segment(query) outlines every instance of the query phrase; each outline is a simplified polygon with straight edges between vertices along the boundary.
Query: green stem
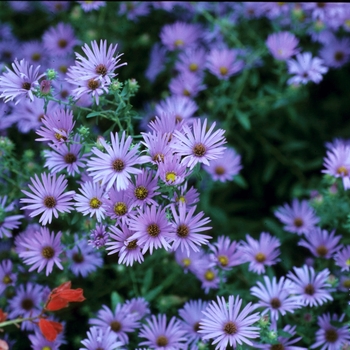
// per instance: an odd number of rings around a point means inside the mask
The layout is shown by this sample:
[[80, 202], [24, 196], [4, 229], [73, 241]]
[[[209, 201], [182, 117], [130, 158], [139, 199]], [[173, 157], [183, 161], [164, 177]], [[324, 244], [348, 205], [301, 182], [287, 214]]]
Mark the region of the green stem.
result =
[[25, 321], [31, 321], [39, 317], [40, 316], [34, 316], [36, 317], [23, 318], [19, 318], [3, 322], [0, 323], [0, 329], [4, 327], [9, 325], [21, 323]]

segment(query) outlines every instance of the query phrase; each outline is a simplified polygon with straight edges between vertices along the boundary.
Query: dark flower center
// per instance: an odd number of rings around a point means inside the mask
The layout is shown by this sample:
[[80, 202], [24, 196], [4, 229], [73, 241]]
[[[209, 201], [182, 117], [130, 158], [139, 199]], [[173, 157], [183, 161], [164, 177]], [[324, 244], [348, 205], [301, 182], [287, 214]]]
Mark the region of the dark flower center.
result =
[[314, 296], [315, 290], [313, 285], [309, 283], [305, 288], [304, 291], [305, 293], [312, 296], [313, 294]]
[[309, 76], [307, 72], [304, 72], [302, 75], [302, 77], [307, 78]]
[[128, 209], [127, 205], [123, 202], [117, 202], [114, 206], [114, 213], [118, 216], [122, 216], [126, 214]]
[[3, 278], [2, 282], [5, 284], [9, 284], [12, 283], [12, 280], [10, 276], [9, 275], [5, 275]]
[[77, 263], [82, 263], [84, 260], [84, 256], [80, 253], [74, 253], [72, 257], [73, 261]]
[[58, 42], [58, 46], [63, 49], [67, 47], [68, 43], [67, 40], [63, 39], [60, 39]]
[[211, 270], [207, 270], [204, 276], [205, 280], [209, 281], [213, 281], [215, 278], [215, 273]]
[[266, 258], [265, 254], [264, 254], [260, 252], [256, 254], [255, 258], [257, 262], [262, 263], [266, 260]]
[[219, 263], [220, 261], [221, 266], [226, 267], [228, 265], [229, 261], [228, 257], [223, 255], [220, 255], [218, 258]]
[[106, 75], [107, 71], [107, 69], [105, 65], [101, 64], [100, 64], [96, 66], [95, 71], [96, 73], [101, 75], [104, 76]]
[[147, 198], [148, 194], [148, 189], [143, 186], [139, 186], [135, 188], [134, 193], [136, 198], [140, 200], [143, 200]]
[[339, 168], [338, 166], [337, 173], [338, 174], [343, 176], [347, 176], [348, 175], [348, 171], [346, 167], [344, 166], [340, 166]]
[[231, 321], [230, 321], [226, 323], [223, 330], [224, 330], [225, 333], [231, 335], [237, 333], [237, 327], [235, 323]]
[[317, 247], [316, 251], [317, 253], [320, 257], [324, 257], [326, 256], [328, 252], [328, 248], [326, 246], [322, 245], [319, 245], [321, 246]]
[[38, 117], [38, 121], [41, 122], [45, 116], [44, 114], [40, 114]]
[[99, 82], [97, 80], [91, 79], [89, 80], [88, 81], [88, 85], [87, 83], [88, 88], [92, 90], [96, 90], [99, 86]]
[[44, 205], [48, 208], [50, 209], [55, 207], [57, 203], [56, 202], [55, 198], [52, 196], [46, 196], [44, 199]]
[[96, 209], [100, 207], [102, 204], [102, 203], [97, 197], [93, 197], [90, 201], [89, 204], [92, 209]]
[[168, 346], [168, 340], [166, 336], [162, 335], [158, 337], [156, 341], [157, 346], [162, 347], [166, 346], [167, 344]]
[[326, 5], [326, 3], [322, 2], [318, 2], [316, 3], [318, 8], [324, 8]]
[[122, 326], [120, 322], [116, 321], [112, 321], [110, 324], [111, 329], [115, 332], [117, 332], [121, 330]]
[[298, 217], [299, 218], [295, 218], [294, 221], [294, 225], [299, 228], [303, 226], [304, 223], [302, 219]]
[[224, 172], [226, 172], [224, 167], [220, 166], [218, 166], [215, 168], [215, 173], [218, 175], [222, 175], [226, 173]]
[[220, 67], [219, 70], [221, 75], [225, 76], [226, 74], [227, 76], [228, 71], [227, 67]]
[[70, 93], [66, 90], [62, 90], [60, 93], [60, 95], [62, 99], [66, 99], [69, 94]]
[[327, 329], [325, 333], [325, 337], [328, 342], [333, 343], [337, 341], [339, 336], [338, 337], [338, 332], [334, 329]]
[[112, 164], [112, 168], [117, 172], [121, 172], [125, 167], [125, 165], [123, 161], [124, 160], [119, 159], [115, 159], [117, 160], [114, 160]]
[[41, 58], [41, 54], [39, 53], [33, 53], [31, 57], [32, 60], [35, 61], [39, 61]]
[[47, 259], [51, 259], [54, 256], [55, 252], [53, 248], [49, 246], [42, 248], [42, 256]]
[[344, 53], [340, 51], [337, 51], [334, 55], [334, 59], [339, 62], [343, 61], [344, 57]]
[[276, 298], [272, 298], [270, 302], [271, 306], [273, 309], [277, 309], [281, 307], [281, 302], [279, 298], [275, 297]]
[[176, 41], [175, 39], [174, 46], [176, 47], [180, 47], [184, 45], [184, 41], [181, 39], [177, 39]]
[[285, 349], [283, 345], [281, 344], [273, 344], [275, 345], [271, 345], [270, 350], [283, 350]]
[[[56, 132], [54, 135], [55, 137], [58, 141], [62, 140], [65, 141], [67, 140], [67, 137], [66, 137], [61, 134]], [[59, 129], [60, 131], [64, 131], [63, 129]]]
[[206, 152], [206, 147], [201, 143], [199, 143], [195, 145], [193, 149], [193, 152], [195, 156], [200, 157], [204, 156], [204, 155]]
[[77, 161], [77, 156], [76, 158], [75, 154], [71, 153], [67, 153], [64, 157], [65, 162], [68, 164], [72, 164]]
[[193, 329], [196, 333], [197, 332], [200, 330], [200, 324], [201, 323], [197, 322], [193, 325]]
[[68, 69], [67, 65], [61, 65], [58, 70], [63, 73], [67, 73]]
[[132, 240], [134, 241], [130, 241], [127, 246], [127, 249], [132, 250], [136, 249], [137, 247], [137, 240]]
[[158, 225], [154, 223], [152, 224], [151, 224], [147, 227], [147, 231], [149, 235], [153, 237], [157, 237], [160, 233], [160, 229]]
[[190, 231], [187, 225], [183, 224], [182, 224], [178, 226], [177, 231], [177, 235], [182, 238], [186, 238], [189, 235]]
[[153, 161], [157, 163], [162, 162], [164, 162], [164, 154], [156, 154], [152, 159]]
[[350, 289], [350, 279], [346, 279], [348, 280], [344, 280], [342, 283], [343, 287], [349, 289]]
[[189, 66], [189, 70], [193, 72], [197, 71], [198, 69], [198, 65], [195, 63], [191, 63]]
[[185, 88], [183, 91], [183, 95], [189, 97], [191, 96], [191, 94], [189, 90]]
[[34, 306], [34, 304], [33, 300], [29, 298], [26, 298], [22, 300], [21, 305], [22, 309], [26, 310], [27, 311], [31, 310]]
[[31, 83], [27, 82], [23, 82], [22, 84], [22, 88], [29, 91], [31, 88]]

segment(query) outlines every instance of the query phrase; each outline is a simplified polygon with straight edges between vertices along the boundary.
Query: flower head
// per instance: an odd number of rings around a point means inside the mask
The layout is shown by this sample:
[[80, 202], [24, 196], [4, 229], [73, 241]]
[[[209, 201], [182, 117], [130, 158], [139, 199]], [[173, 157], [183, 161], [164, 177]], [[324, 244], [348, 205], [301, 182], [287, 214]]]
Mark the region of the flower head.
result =
[[14, 286], [16, 282], [17, 278], [17, 277], [13, 270], [13, 265], [11, 260], [5, 259], [0, 264], [0, 294], [1, 296], [8, 286]]
[[270, 52], [276, 60], [286, 60], [290, 58], [294, 55], [298, 53], [297, 44], [298, 46], [299, 40], [295, 36], [295, 35], [289, 32], [280, 32], [278, 33], [274, 33], [268, 36], [266, 44]]
[[19, 227], [20, 223], [20, 219], [24, 218], [24, 215], [7, 215], [10, 211], [14, 210], [14, 202], [10, 203], [11, 204], [6, 205], [7, 199], [8, 198], [6, 195], [2, 197], [0, 197], [0, 238], [7, 237], [11, 237], [12, 235], [12, 230]]
[[98, 224], [95, 229], [91, 230], [90, 237], [89, 241], [88, 239], [88, 244], [94, 247], [94, 248], [98, 249], [105, 246], [108, 240], [108, 234], [106, 230], [106, 225]]
[[96, 349], [110, 350], [119, 349], [120, 346], [124, 346], [122, 342], [118, 341], [118, 336], [112, 331], [110, 327], [106, 328], [102, 328], [94, 326], [92, 326], [87, 333], [87, 338], [80, 342], [85, 346], [78, 350], [98, 350]]
[[334, 259], [336, 263], [340, 268], [341, 266], [341, 271], [349, 271], [350, 269], [350, 245], [346, 245], [343, 249], [339, 251], [335, 254]]
[[334, 37], [319, 51], [321, 59], [323, 59], [326, 66], [336, 68], [340, 68], [349, 61], [350, 57], [350, 42], [349, 38], [344, 38], [338, 39]]

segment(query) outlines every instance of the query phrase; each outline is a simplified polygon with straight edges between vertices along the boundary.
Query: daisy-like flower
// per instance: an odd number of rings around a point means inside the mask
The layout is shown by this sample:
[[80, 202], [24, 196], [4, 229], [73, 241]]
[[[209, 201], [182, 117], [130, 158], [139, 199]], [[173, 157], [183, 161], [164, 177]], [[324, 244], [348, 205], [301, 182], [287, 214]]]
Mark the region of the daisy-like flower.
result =
[[194, 48], [190, 48], [180, 53], [176, 62], [175, 65], [176, 70], [180, 72], [186, 72], [190, 73], [201, 74], [205, 68], [206, 58], [206, 52], [202, 47]]
[[[92, 49], [86, 44], [81, 48], [87, 57], [87, 59], [78, 53], [75, 53], [76, 57], [75, 66], [69, 68], [67, 74], [68, 78], [66, 80], [74, 85], [80, 85], [80, 81], [87, 81], [92, 79], [104, 83], [109, 86], [111, 82], [111, 79], [117, 75], [114, 71], [118, 68], [126, 64], [127, 63], [117, 64], [120, 60], [121, 54], [114, 56], [118, 45], [110, 45], [107, 51], [107, 41], [100, 40], [99, 47], [96, 41], [92, 41], [91, 44]], [[71, 76], [74, 79], [70, 79]]]
[[88, 239], [88, 244], [94, 247], [94, 248], [98, 249], [105, 246], [108, 240], [108, 234], [106, 230], [106, 225], [98, 224], [95, 229], [91, 230], [90, 237], [89, 241]]
[[148, 127], [153, 130], [156, 134], [160, 135], [167, 134], [168, 136], [167, 142], [170, 144], [172, 141], [172, 135], [175, 130], [181, 130], [182, 128], [183, 122], [179, 120], [176, 119], [176, 117], [175, 112], [170, 113], [164, 112], [166, 113], [162, 113], [149, 122]]
[[110, 327], [105, 329], [94, 326], [92, 326], [87, 333], [87, 338], [80, 342], [85, 346], [78, 350], [95, 350], [99, 349], [108, 350], [114, 350], [118, 348], [124, 344], [119, 341], [117, 335], [112, 331]]
[[209, 244], [210, 252], [211, 250], [210, 256], [211, 260], [219, 267], [224, 270], [230, 270], [234, 266], [238, 265], [242, 263], [242, 257], [244, 253], [239, 248], [239, 244], [235, 241], [231, 242], [230, 238], [223, 236], [219, 236], [217, 240], [214, 244]]
[[93, 10], [96, 10], [106, 5], [106, 1], [90, 0], [86, 0], [82, 1], [77, 1], [81, 6], [81, 7], [84, 11], [85, 12], [89, 12]]
[[61, 237], [61, 232], [59, 232], [55, 235], [54, 231], [50, 233], [49, 228], [43, 227], [39, 230], [41, 231], [36, 231], [31, 237], [30, 242], [21, 244], [27, 249], [19, 253], [19, 257], [23, 259], [24, 263], [28, 265], [32, 265], [28, 272], [33, 271], [37, 269], [37, 272], [41, 272], [46, 267], [46, 276], [48, 276], [52, 271], [55, 264], [59, 269], [63, 270], [63, 266], [61, 264], [59, 256], [62, 252]]
[[262, 232], [258, 241], [250, 237], [250, 235], [246, 235], [247, 242], [241, 242], [241, 250], [245, 253], [242, 257], [242, 262], [249, 262], [249, 270], [254, 272], [260, 274], [265, 272], [265, 266], [271, 266], [277, 263], [281, 259], [277, 258], [280, 254], [279, 248], [280, 242], [277, 238], [272, 236], [268, 233]]
[[187, 211], [185, 206], [178, 206], [172, 205], [171, 209], [173, 217], [172, 226], [173, 237], [172, 240], [172, 250], [177, 250], [179, 246], [183, 252], [186, 250], [188, 257], [190, 254], [190, 250], [195, 251], [199, 251], [198, 245], [199, 247], [203, 244], [208, 244], [208, 240], [212, 238], [211, 236], [200, 233], [211, 229], [212, 227], [206, 225], [210, 222], [210, 218], [203, 218], [204, 214], [205, 213], [201, 212], [194, 216], [194, 213], [196, 209], [196, 206], [194, 206]]
[[213, 132], [216, 124], [215, 121], [207, 131], [207, 120], [206, 118], [202, 124], [200, 119], [198, 119], [193, 122], [193, 130], [185, 124], [183, 127], [183, 132], [175, 131], [173, 135], [178, 140], [171, 145], [175, 152], [184, 157], [181, 161], [192, 170], [197, 163], [202, 163], [206, 165], [210, 165], [210, 161], [221, 157], [225, 149], [226, 148], [221, 146], [227, 142], [223, 135], [225, 131], [222, 128]]
[[73, 139], [73, 143], [69, 145], [63, 143], [58, 149], [52, 145], [50, 146], [55, 150], [53, 151], [44, 150], [44, 157], [46, 158], [45, 167], [49, 168], [51, 173], [57, 173], [63, 170], [66, 170], [68, 174], [73, 176], [80, 173], [79, 167], [84, 168], [87, 160], [87, 154], [81, 155], [81, 150], [83, 146], [80, 142], [80, 137], [77, 133]]
[[346, 245], [343, 249], [337, 252], [334, 257], [335, 263], [336, 261], [337, 266], [341, 267], [341, 271], [349, 271], [350, 269], [350, 245]]
[[149, 304], [143, 297], [136, 297], [138, 298], [133, 298], [129, 300], [126, 300], [124, 304], [125, 308], [127, 308], [130, 315], [132, 315], [136, 320], [140, 320], [148, 314], [150, 313]]
[[169, 157], [172, 157], [173, 153], [168, 142], [169, 138], [168, 134], [155, 133], [151, 134], [152, 133], [147, 133], [141, 132], [144, 140], [140, 142], [145, 146], [146, 146], [148, 155], [145, 155], [144, 157], [146, 161], [157, 165], [165, 159]]
[[178, 206], [185, 205], [187, 210], [188, 210], [194, 205], [199, 202], [199, 195], [198, 191], [192, 186], [189, 190], [187, 182], [182, 185], [177, 187], [177, 192], [174, 193], [174, 195], [173, 202]]
[[74, 234], [74, 238], [75, 246], [71, 249], [67, 251], [67, 256], [70, 261], [70, 270], [77, 276], [81, 275], [83, 277], [87, 276], [103, 265], [103, 260], [99, 251], [97, 251], [84, 240], [79, 240], [78, 234]]
[[266, 44], [270, 52], [276, 60], [287, 60], [300, 51], [297, 48], [299, 41], [295, 36], [295, 35], [289, 32], [280, 32], [278, 33], [274, 33], [268, 36], [267, 41], [266, 39]]
[[198, 25], [181, 22], [178, 21], [173, 24], [169, 24], [164, 26], [161, 31], [160, 36], [161, 42], [166, 46], [168, 50], [172, 51], [178, 49], [183, 49], [189, 47], [197, 42], [201, 35], [201, 29]]
[[52, 214], [56, 218], [58, 218], [58, 212], [66, 212], [70, 213], [70, 211], [73, 207], [70, 201], [74, 197], [75, 191], [64, 192], [67, 186], [67, 181], [63, 175], [60, 175], [56, 180], [56, 175], [48, 175], [42, 172], [41, 177], [42, 183], [39, 178], [35, 173], [35, 179], [31, 178], [32, 185], [27, 185], [33, 193], [23, 190], [22, 191], [28, 198], [19, 199], [21, 203], [30, 203], [20, 209], [27, 209], [31, 210], [29, 216], [34, 217], [42, 213], [39, 222], [45, 225], [52, 222]]
[[217, 296], [217, 302], [212, 301], [207, 308], [203, 312], [204, 316], [199, 323], [199, 333], [203, 334], [203, 339], [213, 339], [212, 345], [216, 345], [215, 350], [226, 350], [228, 345], [232, 346], [236, 348], [238, 343], [239, 345], [246, 344], [252, 346], [251, 338], [257, 338], [259, 335], [259, 327], [251, 326], [260, 319], [259, 313], [250, 314], [255, 310], [251, 303], [247, 304], [241, 311], [242, 300], [237, 296], [236, 298], [230, 295], [227, 304], [224, 297]]
[[343, 247], [339, 243], [342, 236], [335, 236], [335, 229], [331, 232], [324, 230], [319, 227], [315, 227], [314, 229], [310, 231], [306, 237], [306, 240], [302, 240], [297, 244], [303, 246], [309, 249], [314, 256], [328, 259], [332, 258], [337, 251]]
[[183, 268], [184, 272], [185, 273], [186, 273], [190, 270], [192, 272], [200, 271], [202, 267], [203, 269], [206, 268], [211, 265], [208, 257], [202, 249], [201, 248], [198, 252], [192, 251], [190, 251], [190, 256], [187, 255], [187, 252], [179, 250], [175, 250], [175, 259], [178, 264]]
[[135, 232], [130, 230], [126, 224], [121, 224], [121, 229], [115, 226], [110, 226], [109, 228], [111, 232], [109, 235], [109, 239], [106, 245], [106, 250], [109, 251], [107, 255], [118, 253], [119, 257], [118, 264], [126, 263], [126, 266], [132, 266], [135, 261], [142, 263], [144, 259], [141, 249], [142, 248], [139, 244], [137, 239], [130, 240], [130, 238]]
[[202, 83], [202, 76], [192, 73], [185, 72], [181, 72], [180, 74], [172, 79], [169, 84], [169, 89], [173, 95], [178, 96], [183, 96], [191, 98], [195, 98], [198, 94], [198, 93], [206, 88], [206, 85]]
[[139, 343], [140, 346], [144, 345], [155, 350], [161, 350], [184, 349], [185, 341], [186, 341], [185, 332], [182, 327], [180, 321], [174, 317], [171, 318], [168, 324], [167, 323], [166, 315], [158, 314], [157, 317], [153, 314], [150, 319], [146, 320], [147, 324], [143, 325], [143, 326], [139, 334], [139, 338], [145, 338], [148, 340]]
[[75, 45], [79, 45], [80, 41], [76, 39], [72, 26], [68, 24], [60, 22], [62, 23], [58, 23], [56, 27], [50, 27], [43, 35], [43, 42], [44, 46], [47, 50], [53, 56], [63, 56], [71, 53]]
[[34, 334], [29, 334], [28, 337], [31, 343], [32, 349], [35, 350], [59, 350], [59, 349], [61, 345], [66, 343], [66, 342], [63, 337], [62, 333], [59, 333], [57, 337], [54, 341], [50, 341], [46, 339], [44, 335], [40, 331], [36, 330]]
[[302, 307], [299, 301], [300, 297], [290, 295], [289, 290], [290, 281], [285, 279], [285, 277], [281, 277], [281, 279], [277, 282], [275, 275], [271, 281], [268, 276], [264, 276], [264, 284], [258, 281], [257, 284], [258, 286], [251, 287], [251, 294], [255, 296], [261, 300], [256, 304], [260, 307], [265, 308], [261, 314], [262, 316], [268, 312], [270, 313], [270, 319], [272, 323], [272, 327], [275, 331], [277, 327], [277, 322], [279, 318], [279, 315], [284, 315], [288, 312], [293, 313], [295, 309]]
[[73, 112], [66, 110], [60, 109], [54, 110], [51, 114], [50, 112], [42, 118], [42, 123], [45, 125], [35, 132], [41, 137], [35, 140], [39, 141], [52, 142], [56, 146], [60, 145], [68, 140], [75, 124], [75, 121], [73, 121]]
[[277, 209], [274, 214], [285, 225], [283, 229], [289, 232], [298, 234], [299, 235], [303, 234], [307, 234], [313, 229], [320, 219], [316, 215], [315, 211], [309, 204], [307, 200], [298, 201], [297, 199], [293, 199], [292, 204], [285, 204]]
[[241, 161], [241, 155], [237, 154], [235, 150], [231, 148], [226, 148], [223, 153], [222, 158], [215, 159], [211, 161], [209, 166], [204, 164], [203, 168], [207, 173], [211, 175], [212, 179], [215, 181], [222, 181], [220, 182], [232, 181], [234, 177], [239, 173], [242, 168]]
[[7, 198], [9, 198], [5, 195], [6, 196], [0, 197], [0, 238], [7, 237], [11, 237], [12, 235], [12, 230], [19, 227], [20, 223], [20, 219], [24, 218], [24, 215], [7, 215], [10, 211], [14, 210], [14, 202], [13, 202], [6, 206]]
[[16, 105], [24, 98], [29, 98], [32, 102], [34, 99], [33, 93], [39, 85], [39, 80], [44, 74], [39, 75], [40, 65], [34, 69], [32, 65], [29, 66], [28, 62], [24, 59], [20, 60], [21, 61], [15, 60], [12, 64], [13, 71], [6, 67], [7, 71], [0, 76], [0, 98], [3, 98], [5, 102], [14, 101]]
[[326, 156], [324, 160], [324, 164], [325, 169], [322, 170], [322, 174], [323, 173], [330, 175], [337, 178], [342, 178], [343, 185], [345, 190], [350, 189], [350, 146], [346, 144], [338, 143], [337, 144], [331, 145], [327, 151]]
[[130, 241], [137, 240], [137, 244], [143, 247], [142, 254], [144, 254], [149, 250], [151, 255], [153, 253], [153, 249], [163, 248], [167, 251], [170, 247], [169, 240], [173, 235], [171, 232], [171, 226], [167, 219], [165, 209], [157, 205], [152, 205], [146, 207], [139, 211], [137, 216], [132, 216], [129, 222], [129, 228], [135, 232], [129, 239]]
[[335, 314], [326, 313], [318, 317], [318, 324], [320, 328], [316, 333], [316, 341], [312, 346], [311, 344], [311, 349], [317, 348], [322, 346], [321, 350], [334, 350], [345, 349], [348, 347], [342, 347], [350, 344], [350, 330], [349, 325], [345, 325], [341, 327], [336, 327], [330, 323], [333, 321], [339, 323], [343, 322], [345, 315], [343, 313], [340, 317]]
[[188, 170], [185, 164], [181, 163], [181, 157], [178, 155], [173, 155], [173, 157], [169, 157], [165, 158], [163, 162], [159, 162], [156, 177], [159, 177], [165, 184], [173, 186], [177, 186], [182, 184], [185, 180], [190, 175], [191, 171]]
[[22, 48], [22, 54], [25, 59], [28, 60], [29, 64], [37, 65], [39, 64], [42, 66], [46, 67], [47, 65], [48, 57], [42, 44], [39, 40], [31, 40], [24, 43], [23, 44], [21, 50]]
[[13, 265], [11, 260], [5, 259], [7, 260], [3, 260], [0, 264], [0, 295], [2, 295], [5, 290], [8, 286], [14, 286], [16, 282], [17, 278], [16, 274], [13, 271]]
[[349, 61], [350, 57], [350, 42], [349, 38], [344, 38], [338, 39], [334, 37], [329, 43], [325, 44], [323, 48], [319, 52], [321, 59], [323, 59], [326, 66], [336, 68], [340, 68]]
[[287, 82], [289, 85], [294, 84], [298, 85], [301, 84], [306, 84], [310, 81], [315, 83], [319, 83], [323, 79], [323, 75], [328, 71], [328, 68], [323, 65], [323, 60], [317, 57], [313, 58], [311, 52], [305, 52], [297, 55], [295, 60], [290, 58], [287, 62], [288, 70], [288, 74], [295, 74]]
[[211, 50], [207, 57], [207, 61], [206, 66], [210, 72], [218, 78], [223, 80], [227, 80], [233, 75], [237, 73], [242, 70], [244, 66], [244, 62], [241, 60], [237, 60], [237, 54], [235, 50], [223, 48], [224, 49], [219, 49], [213, 48], [215, 49]]
[[104, 190], [104, 186], [102, 186], [97, 182], [87, 181], [82, 184], [79, 190], [82, 194], [76, 194], [74, 197], [76, 210], [84, 215], [90, 215], [90, 217], [95, 216], [97, 221], [101, 222], [105, 217], [106, 208], [103, 202], [107, 196]]
[[93, 318], [89, 320], [89, 324], [99, 327], [105, 330], [110, 328], [114, 334], [116, 334], [121, 341], [123, 345], [127, 345], [129, 340], [127, 333], [133, 332], [139, 328], [139, 322], [133, 315], [129, 313], [130, 305], [126, 306], [118, 303], [113, 311], [104, 304], [97, 314], [97, 318]]
[[111, 138], [111, 147], [105, 140], [101, 139], [100, 142], [103, 147], [108, 153], [104, 153], [94, 146], [91, 151], [98, 157], [92, 157], [88, 164], [88, 169], [95, 182], [101, 181], [102, 185], [107, 184], [106, 191], [107, 191], [115, 184], [117, 191], [129, 188], [130, 174], [139, 174], [143, 171], [134, 167], [136, 165], [142, 164], [146, 162], [145, 158], [137, 155], [138, 147], [136, 146], [130, 149], [132, 139], [129, 135], [126, 139], [125, 132], [124, 130], [120, 142], [117, 132], [114, 137], [113, 133], [110, 134]]
[[207, 295], [211, 289], [218, 289], [220, 282], [226, 283], [226, 277], [221, 277], [220, 280], [219, 272], [212, 262], [211, 263], [210, 258], [207, 254], [199, 258], [199, 260], [195, 261], [193, 265], [195, 265], [191, 269], [195, 275], [202, 283], [201, 287]]
[[197, 343], [201, 339], [201, 335], [198, 333], [199, 329], [199, 323], [203, 316], [202, 312], [207, 308], [208, 302], [201, 300], [191, 300], [186, 302], [184, 306], [179, 310], [179, 314], [181, 318], [182, 327], [186, 333], [187, 345], [193, 345]]
[[316, 274], [314, 268], [310, 266], [305, 265], [300, 268], [294, 267], [294, 274], [290, 271], [286, 277], [291, 280], [292, 284], [290, 284], [289, 292], [298, 296], [300, 296], [300, 300], [304, 305], [317, 306], [321, 305], [329, 300], [334, 300], [330, 293], [332, 291], [331, 286], [327, 281], [330, 274], [330, 270], [325, 269]]

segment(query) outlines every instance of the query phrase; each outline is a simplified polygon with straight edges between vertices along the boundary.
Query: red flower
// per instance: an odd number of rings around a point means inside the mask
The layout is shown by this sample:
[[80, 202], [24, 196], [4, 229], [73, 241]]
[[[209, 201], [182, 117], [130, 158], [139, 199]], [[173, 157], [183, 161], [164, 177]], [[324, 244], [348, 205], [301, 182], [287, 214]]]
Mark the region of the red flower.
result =
[[45, 338], [49, 341], [54, 341], [59, 333], [61, 333], [63, 329], [63, 325], [58, 322], [48, 320], [44, 318], [40, 318], [39, 323], [39, 327], [41, 331]]
[[71, 281], [69, 281], [62, 284], [58, 287], [52, 290], [48, 298], [48, 300], [44, 308], [49, 311], [56, 311], [68, 306], [69, 302], [80, 302], [85, 300], [85, 297], [83, 295], [83, 291], [81, 288], [75, 289], [70, 289], [71, 285]]
[[[4, 322], [7, 318], [7, 313], [4, 313], [2, 309], [0, 309], [0, 322]], [[0, 349], [1, 350], [1, 347]]]

